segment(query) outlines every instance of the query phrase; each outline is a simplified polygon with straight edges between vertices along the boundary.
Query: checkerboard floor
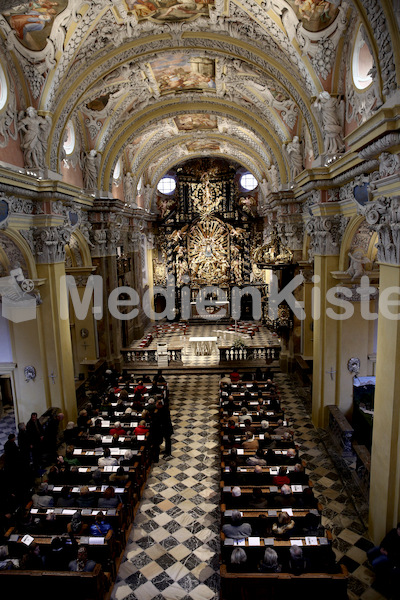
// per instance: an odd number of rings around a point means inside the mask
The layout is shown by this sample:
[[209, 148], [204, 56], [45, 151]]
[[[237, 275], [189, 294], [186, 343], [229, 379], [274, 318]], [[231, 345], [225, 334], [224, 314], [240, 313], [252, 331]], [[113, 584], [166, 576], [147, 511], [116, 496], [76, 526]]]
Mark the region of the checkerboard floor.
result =
[[[172, 456], [153, 466], [130, 537], [112, 594], [114, 600], [176, 600], [217, 600], [219, 588], [219, 502], [220, 458], [217, 421], [218, 407], [216, 403], [219, 375], [190, 375], [168, 376], [171, 393], [171, 414], [174, 425]], [[325, 433], [315, 429], [293, 382], [286, 375], [276, 375], [288, 417], [293, 420], [302, 458], [307, 461], [316, 494], [323, 506], [323, 523], [334, 535], [333, 545], [338, 561], [346, 565], [350, 574], [348, 589], [349, 600], [379, 600], [383, 598], [374, 588], [374, 575], [367, 562], [366, 551], [372, 546], [363, 519], [363, 507], [358, 506], [355, 497], [342, 474], [335, 467]]]
[[10, 433], [16, 433], [15, 416], [13, 407], [5, 406], [3, 415], [0, 421], [0, 455], [2, 455], [4, 451], [4, 446], [7, 440]]
[[[185, 337], [181, 331], [171, 334], [162, 335], [154, 338], [146, 350], [152, 350], [157, 348], [157, 342], [163, 341], [167, 343], [169, 348], [181, 347], [183, 342], [190, 337], [209, 337], [216, 336], [223, 338], [224, 342], [235, 338], [234, 332], [228, 332], [228, 326], [220, 323], [208, 323], [205, 321], [200, 325], [189, 325]], [[259, 322], [259, 331], [252, 337], [243, 335], [239, 333], [237, 335], [244, 338], [246, 345], [250, 347], [261, 347], [274, 343], [279, 338]], [[138, 347], [140, 341], [135, 341], [131, 346], [133, 349]], [[144, 333], [152, 333], [152, 325]]]

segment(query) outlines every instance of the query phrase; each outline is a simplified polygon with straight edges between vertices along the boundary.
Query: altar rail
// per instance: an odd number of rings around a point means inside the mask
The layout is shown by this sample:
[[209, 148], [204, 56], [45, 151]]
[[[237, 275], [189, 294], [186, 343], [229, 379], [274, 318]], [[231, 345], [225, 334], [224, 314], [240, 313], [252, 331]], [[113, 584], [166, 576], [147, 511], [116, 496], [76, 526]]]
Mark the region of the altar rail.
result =
[[[157, 352], [154, 348], [153, 350], [139, 349], [131, 350], [133, 349], [122, 349], [121, 352], [125, 363], [133, 363], [140, 362], [157, 364]], [[182, 349], [176, 349], [174, 350], [168, 350], [168, 356], [169, 362], [182, 362]]]
[[280, 350], [281, 350], [280, 345], [275, 347], [266, 347], [250, 348], [246, 347], [240, 349], [231, 347], [219, 348], [220, 354], [220, 361], [224, 362], [228, 361], [267, 360], [279, 360]]

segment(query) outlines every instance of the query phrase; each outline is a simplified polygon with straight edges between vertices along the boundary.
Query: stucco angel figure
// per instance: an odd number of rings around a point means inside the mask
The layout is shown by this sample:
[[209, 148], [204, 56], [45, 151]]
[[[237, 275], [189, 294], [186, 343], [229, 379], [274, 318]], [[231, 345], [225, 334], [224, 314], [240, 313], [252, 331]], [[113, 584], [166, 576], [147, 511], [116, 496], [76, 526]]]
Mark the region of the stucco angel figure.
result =
[[365, 256], [361, 250], [357, 250], [353, 252], [353, 255], [350, 251], [348, 255], [350, 258], [350, 263], [349, 267], [346, 272], [346, 274], [351, 275], [351, 280], [359, 278], [364, 274], [365, 270], [363, 265], [369, 263], [369, 259]]
[[303, 169], [303, 157], [302, 153], [301, 144], [298, 136], [294, 136], [292, 141], [287, 144], [285, 149], [288, 156], [290, 166], [291, 176], [292, 181]]
[[313, 105], [313, 107], [320, 111], [321, 113], [324, 132], [324, 149], [327, 154], [334, 154], [342, 151], [344, 147], [342, 136], [342, 125], [340, 121], [338, 110], [340, 104], [338, 99], [333, 97], [326, 91], [320, 93]]
[[34, 107], [31, 106], [26, 109], [26, 115], [23, 110], [19, 114], [18, 130], [20, 131], [22, 140], [21, 144], [21, 148], [24, 154], [24, 161], [26, 166], [30, 168], [43, 168], [48, 137], [51, 125], [51, 118], [48, 116], [44, 117], [39, 115]]

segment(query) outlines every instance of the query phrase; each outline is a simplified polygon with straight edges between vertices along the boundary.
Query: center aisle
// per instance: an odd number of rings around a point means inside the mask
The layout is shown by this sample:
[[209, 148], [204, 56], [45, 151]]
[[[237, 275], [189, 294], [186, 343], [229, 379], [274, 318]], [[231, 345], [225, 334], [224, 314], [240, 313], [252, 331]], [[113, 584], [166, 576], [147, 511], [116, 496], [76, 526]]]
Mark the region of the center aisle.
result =
[[172, 456], [153, 465], [135, 520], [111, 597], [116, 600], [174, 600], [183, 598], [193, 600], [216, 600], [219, 596], [219, 543], [220, 521], [219, 505], [220, 455], [217, 403], [220, 375], [181, 375], [168, 377], [171, 416], [174, 427], [172, 439]]

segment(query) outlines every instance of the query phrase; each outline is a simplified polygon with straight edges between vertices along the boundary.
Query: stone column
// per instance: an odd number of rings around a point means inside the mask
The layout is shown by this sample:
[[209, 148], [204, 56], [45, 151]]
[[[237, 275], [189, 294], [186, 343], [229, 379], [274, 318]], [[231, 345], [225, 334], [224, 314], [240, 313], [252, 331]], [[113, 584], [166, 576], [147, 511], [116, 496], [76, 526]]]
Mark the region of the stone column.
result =
[[97, 321], [99, 351], [100, 357], [105, 358], [108, 363], [112, 363], [116, 368], [120, 368], [122, 364], [122, 356], [120, 351], [122, 346], [121, 325], [121, 321], [112, 316], [108, 308], [108, 301], [110, 293], [118, 287], [117, 261], [116, 258], [116, 248], [120, 238], [120, 229], [117, 227], [109, 226], [108, 228], [92, 229], [91, 234], [93, 247], [91, 252], [93, 266], [97, 268], [96, 274], [103, 277], [103, 318]]
[[[375, 543], [379, 543], [389, 529], [395, 527], [400, 517], [400, 343], [400, 320], [392, 320], [384, 309], [386, 289], [394, 285], [400, 290], [400, 197], [387, 198], [383, 197], [366, 205], [365, 214], [366, 220], [378, 234], [378, 260], [380, 264], [379, 305], [374, 422], [371, 459], [370, 500], [369, 527], [371, 535]], [[399, 306], [391, 306], [386, 309], [399, 319]], [[391, 300], [399, 301], [399, 292], [390, 296]]]
[[316, 297], [321, 299], [315, 304], [319, 311], [319, 315], [315, 315], [313, 322], [313, 373], [312, 408], [312, 419], [315, 426], [324, 428], [327, 424], [328, 418], [326, 406], [336, 403], [336, 390], [338, 371], [338, 321], [327, 317], [326, 310], [331, 305], [327, 302], [326, 295], [328, 289], [337, 285], [330, 272], [338, 270], [340, 242], [344, 229], [346, 221], [341, 215], [337, 214], [328, 216], [314, 216], [306, 223], [306, 228], [311, 238], [310, 254], [314, 259], [314, 290]]
[[42, 304], [37, 312], [38, 341], [36, 345], [40, 347], [44, 388], [47, 406], [59, 407], [65, 415], [65, 422], [71, 420], [75, 421], [77, 417], [76, 399], [70, 328], [69, 319], [60, 319], [60, 314], [68, 301], [66, 286], [61, 284], [61, 279], [65, 274], [65, 246], [70, 240], [70, 230], [64, 226], [31, 227], [29, 239], [33, 253], [36, 257], [38, 278], [46, 281], [40, 289]]

